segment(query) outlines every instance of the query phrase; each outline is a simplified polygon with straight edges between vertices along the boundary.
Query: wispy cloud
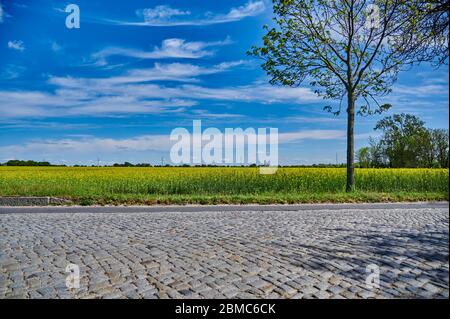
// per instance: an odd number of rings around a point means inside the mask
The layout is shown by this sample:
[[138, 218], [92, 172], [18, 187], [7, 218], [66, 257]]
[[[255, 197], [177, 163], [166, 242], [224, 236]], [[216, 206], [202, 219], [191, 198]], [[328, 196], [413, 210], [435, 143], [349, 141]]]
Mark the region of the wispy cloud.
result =
[[256, 102], [266, 104], [270, 104], [282, 102], [287, 102], [295, 104], [300, 103], [317, 102], [321, 100], [311, 89], [302, 87], [296, 87], [296, 88], [272, 86], [267, 84], [256, 83], [251, 85], [216, 88], [206, 87], [195, 85], [184, 85], [179, 88], [179, 94], [183, 95], [185, 94], [193, 98], [209, 100], [237, 101], [248, 102]]
[[417, 85], [395, 85], [393, 88], [393, 92], [389, 95], [379, 100], [383, 103], [388, 103], [393, 105], [392, 111], [397, 112], [402, 112], [414, 114], [421, 116], [424, 115], [429, 114], [429, 110], [432, 109], [436, 112], [443, 112], [443, 114], [448, 114], [448, 105], [449, 91], [448, 84], [428, 83], [428, 81], [423, 81], [424, 83]]
[[265, 10], [265, 6], [264, 1], [260, 0], [256, 1], [252, 0], [239, 7], [233, 7], [226, 13], [214, 13], [208, 12], [201, 15], [193, 15], [190, 11], [173, 8], [166, 5], [162, 5], [152, 8], [141, 9], [137, 11], [137, 15], [143, 19], [143, 21], [118, 21], [108, 20], [105, 22], [122, 25], [158, 27], [181, 26], [200, 26], [218, 24], [232, 22], [241, 20], [245, 18], [258, 15]]
[[322, 100], [310, 89], [302, 87], [291, 88], [287, 87], [276, 87], [265, 84], [257, 83], [243, 86], [211, 87], [189, 84], [172, 87], [147, 82], [163, 80], [169, 80], [181, 82], [198, 82], [197, 76], [206, 75], [223, 72], [241, 63], [240, 62], [224, 63], [208, 68], [204, 68], [188, 64], [180, 64], [156, 65], [154, 69], [129, 71], [126, 75], [108, 78], [100, 78], [94, 79], [84, 78], [56, 77], [50, 78], [49, 82], [57, 86], [68, 93], [75, 91], [77, 95], [84, 91], [88, 95], [133, 95], [144, 99], [169, 97], [179, 99], [209, 100], [235, 102], [256, 102], [266, 104], [282, 102], [299, 103], [318, 102]]
[[162, 150], [167, 151], [170, 147], [170, 140], [168, 135], [145, 135], [131, 138], [119, 139], [107, 138], [85, 137], [77, 139], [69, 138], [61, 139], [33, 140], [20, 145], [13, 145], [0, 147], [1, 154], [4, 156], [25, 157], [43, 156], [50, 157], [61, 154], [70, 157], [75, 158], [79, 155], [84, 154], [108, 154], [126, 151], [143, 151]]
[[190, 64], [175, 63], [171, 64], [156, 64], [153, 68], [131, 70], [120, 76], [105, 78], [50, 77], [47, 82], [56, 88], [54, 92], [14, 90], [10, 91], [0, 91], [0, 117], [5, 118], [19, 118], [58, 117], [80, 115], [109, 116], [115, 114], [155, 114], [175, 112], [181, 112], [197, 103], [186, 94], [172, 92], [172, 88], [168, 88], [147, 82], [167, 80], [185, 82], [198, 81], [195, 77], [217, 73], [224, 72], [245, 62], [243, 60], [215, 65], [210, 67], [202, 67]]
[[193, 119], [215, 119], [213, 120], [222, 119], [228, 119], [226, 120], [233, 119], [240, 119], [244, 118], [244, 115], [240, 114], [224, 113], [213, 113], [207, 110], [203, 110], [197, 109], [199, 110], [194, 110], [192, 111], [192, 115], [190, 121]]
[[19, 40], [14, 40], [12, 41], [8, 41], [8, 48], [16, 50], [23, 52], [25, 49], [25, 47], [23, 41]]
[[278, 122], [282, 121], [288, 123], [303, 123], [301, 124], [316, 123], [324, 124], [331, 123], [340, 123], [346, 121], [342, 118], [339, 118], [335, 116], [333, 116], [329, 114], [329, 115], [325, 117], [311, 116], [310, 117], [306, 116], [293, 116], [282, 118], [276, 118], [271, 120], [274, 121], [278, 121]]
[[148, 8], [142, 9], [137, 11], [137, 14], [143, 16], [147, 20], [167, 20], [173, 18], [173, 17], [190, 15], [192, 13], [189, 11], [185, 11], [178, 9], [171, 8], [170, 6], [166, 5], [159, 5], [153, 8]]
[[345, 137], [346, 135], [345, 131], [337, 130], [306, 130], [302, 131], [287, 133], [283, 133], [279, 134], [279, 143], [290, 143], [297, 142], [301, 140], [328, 140], [341, 139]]
[[448, 95], [449, 91], [447, 85], [435, 84], [426, 84], [428, 85], [416, 86], [412, 86], [398, 85], [393, 88], [393, 93], [396, 94], [408, 95], [418, 97], [423, 97], [433, 95]]
[[19, 119], [15, 120], [11, 119], [0, 119], [0, 128], [7, 129], [21, 129], [40, 130], [44, 129], [46, 130], [50, 130], [66, 132], [69, 130], [98, 129], [102, 127], [96, 124], [74, 123], [63, 123], [55, 121], [41, 121], [37, 120], [29, 121], [25, 119]]
[[[144, 135], [121, 139], [107, 138], [103, 138], [88, 136], [82, 136], [78, 138], [49, 139], [31, 140], [22, 144], [14, 145], [9, 145], [0, 147], [0, 153], [5, 156], [24, 157], [24, 158], [50, 156], [63, 154], [67, 157], [84, 154], [96, 154], [101, 155], [125, 152], [169, 151], [174, 142], [170, 141], [170, 135], [159, 134], [161, 135]], [[334, 140], [341, 139], [346, 136], [344, 131], [330, 130], [308, 130], [304, 131], [299, 131], [283, 133], [279, 134], [279, 144], [292, 143], [307, 140]], [[234, 146], [224, 141], [224, 148], [230, 148]], [[243, 136], [237, 134], [238, 138]]]
[[[145, 69], [132, 69], [121, 75], [101, 78], [49, 77], [48, 84], [54, 87], [54, 92], [36, 91], [0, 91], [0, 115], [4, 118], [51, 117], [80, 115], [109, 116], [115, 114], [133, 114], [183, 112], [186, 108], [196, 105], [200, 100], [235, 102], [256, 102], [266, 104], [282, 102], [293, 103], [318, 102], [318, 98], [309, 88], [302, 88], [274, 87], [267, 84], [257, 83], [245, 86], [209, 87], [191, 83], [201, 83], [199, 77], [228, 71], [241, 65], [245, 65], [246, 61], [233, 61], [205, 67], [191, 64], [174, 63], [168, 64], [156, 63], [153, 68]], [[159, 81], [184, 82], [189, 83], [176, 86], [170, 86], [154, 83]]]
[[12, 5], [19, 8], [24, 8], [22, 9], [28, 8], [28, 5], [22, 4], [24, 3], [13, 2]]
[[13, 64], [8, 64], [6, 65], [5, 65], [0, 73], [0, 78], [3, 79], [10, 80], [18, 78], [26, 71], [26, 68], [25, 67]]
[[[0, 91], [0, 111], [3, 118], [51, 117], [66, 116], [104, 116], [142, 114], [167, 114], [175, 112], [184, 112], [205, 101], [211, 102], [272, 104], [285, 103], [292, 105], [317, 104], [323, 102], [310, 88], [273, 86], [261, 81], [245, 85], [227, 85], [218, 87], [209, 83], [207, 76], [229, 71], [246, 65], [247, 61], [232, 61], [214, 65], [204, 66], [187, 63], [155, 63], [153, 67], [141, 69], [131, 69], [123, 73], [108, 77], [72, 77], [50, 76], [47, 83], [52, 86], [53, 91]], [[401, 107], [408, 107], [428, 98], [432, 95], [440, 95], [448, 97], [448, 89], [441, 85], [399, 87], [397, 86], [390, 100], [397, 110]], [[288, 121], [305, 123], [312, 120], [305, 117], [290, 118]], [[334, 118], [320, 120], [320, 122], [333, 122]], [[219, 112], [219, 116], [227, 113]]]
[[141, 59], [165, 59], [169, 58], [186, 59], [196, 59], [212, 55], [216, 52], [213, 50], [206, 50], [209, 48], [227, 45], [232, 43], [229, 37], [222, 41], [204, 42], [205, 41], [188, 42], [184, 39], [172, 38], [163, 41], [160, 47], [156, 46], [150, 51], [146, 51], [137, 49], [118, 47], [109, 47], [93, 54], [92, 59], [96, 61], [96, 65], [102, 66], [107, 64], [106, 59], [111, 56], [123, 56]]
[[16, 91], [12, 92], [4, 91], [0, 91], [0, 116], [4, 119], [8, 118], [12, 119], [17, 118], [27, 119], [32, 118], [40, 118], [61, 117], [81, 115], [100, 116], [107, 116], [117, 114], [167, 114], [171, 112], [181, 112], [187, 107], [193, 106], [197, 102], [188, 100], [165, 98], [149, 100], [144, 100], [137, 96], [127, 96], [126, 94], [113, 96], [92, 96], [86, 97], [84, 93], [78, 95], [66, 90], [60, 90], [53, 94], [36, 91]]
[[198, 82], [197, 77], [219, 73], [227, 71], [235, 67], [245, 64], [245, 61], [234, 61], [230, 62], [226, 62], [207, 67], [184, 63], [168, 63], [170, 64], [155, 63], [153, 68], [139, 69], [131, 69], [122, 75], [105, 78], [84, 78], [62, 77], [50, 77], [49, 83], [68, 88], [76, 88], [84, 90], [103, 89], [113, 88], [107, 86], [116, 85], [115, 89], [121, 90], [119, 86], [134, 83], [142, 83], [154, 81]]
[[[76, 83], [70, 83], [71, 79], [60, 79], [59, 83], [70, 84], [66, 87], [60, 87], [54, 94], [32, 91], [20, 91], [14, 92], [0, 91], [0, 115], [4, 118], [62, 117], [63, 116], [84, 115], [107, 116], [113, 114], [168, 114], [172, 112], [185, 112], [187, 107], [196, 106], [199, 100], [217, 100], [231, 102], [249, 102], [266, 103], [270, 102], [301, 103], [314, 101], [313, 93], [307, 89], [285, 89], [286, 96], [280, 95], [268, 86], [234, 87], [217, 89], [205, 88], [198, 86], [182, 86], [173, 88], [155, 84], [147, 84], [95, 87], [85, 87], [81, 92]], [[290, 99], [289, 96], [295, 96], [295, 99]]]

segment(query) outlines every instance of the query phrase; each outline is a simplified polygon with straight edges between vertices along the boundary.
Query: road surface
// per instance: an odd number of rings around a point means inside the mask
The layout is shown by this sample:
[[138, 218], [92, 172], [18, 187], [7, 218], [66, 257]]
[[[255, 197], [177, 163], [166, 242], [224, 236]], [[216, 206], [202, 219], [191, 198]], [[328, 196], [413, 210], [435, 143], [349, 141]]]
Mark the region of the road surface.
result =
[[[0, 298], [449, 298], [449, 212], [448, 203], [418, 204], [308, 205], [278, 206], [102, 207], [0, 207]], [[79, 270], [79, 288], [72, 288], [78, 281], [74, 276], [69, 289], [66, 284], [68, 265]]]

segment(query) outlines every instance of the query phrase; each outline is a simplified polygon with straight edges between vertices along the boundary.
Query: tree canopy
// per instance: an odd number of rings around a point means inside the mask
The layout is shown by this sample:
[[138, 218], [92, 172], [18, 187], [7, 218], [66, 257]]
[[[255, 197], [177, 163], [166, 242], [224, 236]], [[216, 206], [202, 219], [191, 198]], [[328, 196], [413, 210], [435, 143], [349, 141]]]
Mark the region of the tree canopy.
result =
[[450, 0], [410, 0], [405, 2], [407, 7], [405, 11], [404, 23], [398, 37], [394, 39], [394, 44], [400, 49], [409, 50], [414, 59], [418, 62], [428, 61], [437, 66], [444, 64], [448, 64], [449, 46], [449, 18]]
[[406, 114], [396, 114], [385, 118], [377, 122], [375, 129], [383, 134], [378, 140], [370, 139], [370, 147], [365, 147], [357, 151], [358, 157], [358, 161], [361, 167], [393, 167], [397, 168], [408, 167], [434, 167], [449, 168], [449, 134], [448, 130], [442, 129], [434, 129], [426, 128], [424, 122], [414, 115]]

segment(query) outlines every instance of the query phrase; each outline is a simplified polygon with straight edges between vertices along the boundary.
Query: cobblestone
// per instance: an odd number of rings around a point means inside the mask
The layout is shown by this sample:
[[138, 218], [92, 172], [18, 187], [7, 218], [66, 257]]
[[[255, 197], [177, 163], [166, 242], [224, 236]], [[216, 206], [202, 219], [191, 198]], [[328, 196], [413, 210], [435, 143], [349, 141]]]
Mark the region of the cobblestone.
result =
[[[449, 284], [449, 211], [443, 207], [418, 209], [324, 210], [284, 212], [280, 211], [151, 213], [78, 213], [0, 214], [0, 298], [411, 298], [448, 298]], [[80, 266], [80, 289], [67, 289], [65, 268], [70, 262]], [[380, 288], [375, 290], [366, 285], [366, 267], [371, 264], [380, 267]]]

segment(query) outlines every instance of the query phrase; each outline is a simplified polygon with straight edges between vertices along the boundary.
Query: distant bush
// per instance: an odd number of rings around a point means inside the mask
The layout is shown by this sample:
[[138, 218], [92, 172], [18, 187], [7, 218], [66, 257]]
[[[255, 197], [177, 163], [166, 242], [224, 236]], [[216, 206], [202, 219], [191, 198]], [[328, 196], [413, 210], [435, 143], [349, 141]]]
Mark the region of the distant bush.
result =
[[11, 160], [1, 165], [8, 166], [55, 166], [50, 163], [46, 161], [42, 162], [38, 162], [30, 160], [22, 161], [24, 160]]
[[434, 129], [426, 128], [424, 122], [414, 115], [406, 114], [393, 114], [395, 115], [386, 117], [378, 122], [375, 129], [382, 132], [381, 137], [377, 140], [370, 138], [368, 147], [363, 147], [356, 152], [356, 157], [358, 162], [358, 166], [364, 168], [382, 168], [386, 167], [395, 168], [449, 168], [449, 131], [446, 129]]
[[129, 162], [126, 162], [122, 164], [117, 163], [113, 164], [113, 167], [152, 167], [152, 165], [147, 163], [143, 163], [133, 164]]

